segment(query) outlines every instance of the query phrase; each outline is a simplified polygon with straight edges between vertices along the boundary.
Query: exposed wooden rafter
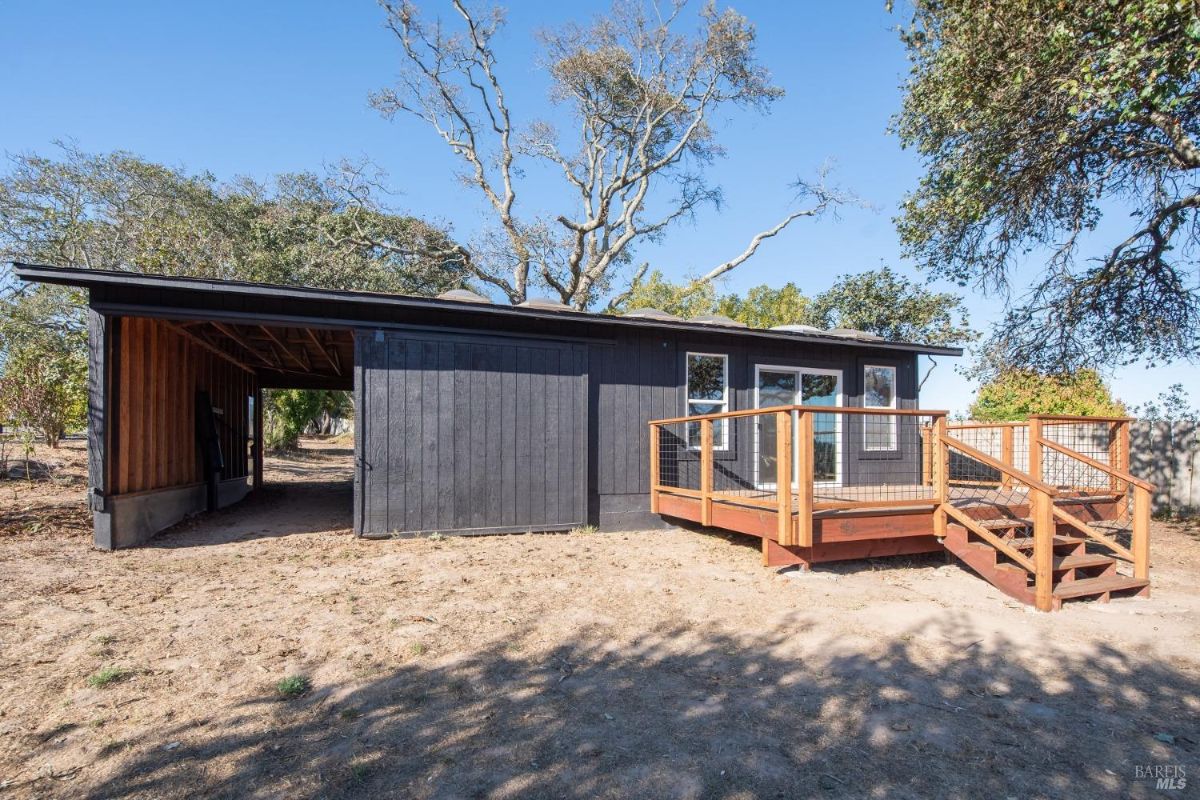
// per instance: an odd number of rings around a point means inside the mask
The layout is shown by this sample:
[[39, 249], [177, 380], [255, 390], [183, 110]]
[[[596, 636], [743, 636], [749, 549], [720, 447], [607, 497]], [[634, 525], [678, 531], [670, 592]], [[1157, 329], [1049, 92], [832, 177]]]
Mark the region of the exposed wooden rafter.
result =
[[259, 329], [273, 342], [277, 345], [282, 352], [302, 369], [306, 371], [312, 371], [311, 364], [297, 356], [286, 343], [269, 328], [259, 324]]
[[277, 361], [271, 361], [265, 356], [245, 338], [230, 326], [220, 322], [213, 321], [212, 325], [223, 334], [235, 342], [268, 367], [272, 369], [281, 369], [281, 364]]
[[172, 330], [188, 339], [204, 349], [218, 356], [251, 374], [256, 374], [256, 370], [229, 353], [204, 339], [181, 325], [168, 320], [163, 320], [163, 324]]
[[335, 349], [332, 353], [319, 338], [314, 330], [310, 328], [304, 328], [305, 332], [318, 350], [334, 370], [339, 377], [343, 375], [339, 357]]

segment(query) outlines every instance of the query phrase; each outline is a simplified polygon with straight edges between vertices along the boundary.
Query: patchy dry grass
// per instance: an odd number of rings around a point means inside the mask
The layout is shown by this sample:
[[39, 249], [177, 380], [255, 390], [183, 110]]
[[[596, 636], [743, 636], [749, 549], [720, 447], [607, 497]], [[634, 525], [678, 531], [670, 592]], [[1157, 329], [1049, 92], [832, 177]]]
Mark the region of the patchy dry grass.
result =
[[[763, 569], [752, 541], [680, 530], [642, 532], [362, 541], [349, 536], [349, 460], [345, 453], [312, 448], [270, 466], [276, 487], [243, 507], [196, 519], [139, 550], [99, 554], [80, 536], [49, 531], [0, 539], [0, 797], [143, 798], [208, 797], [681, 797], [1153, 797], [1155, 786], [1136, 777], [1135, 765], [1178, 765], [1197, 776], [1200, 733], [1200, 543], [1179, 525], [1154, 523], [1153, 598], [1074, 607], [1055, 615], [1036, 614], [938, 557], [827, 565], [803, 576]], [[137, 668], [136, 679], [87, 684], [99, 664]], [[310, 682], [284, 703], [275, 682], [294, 675]]]

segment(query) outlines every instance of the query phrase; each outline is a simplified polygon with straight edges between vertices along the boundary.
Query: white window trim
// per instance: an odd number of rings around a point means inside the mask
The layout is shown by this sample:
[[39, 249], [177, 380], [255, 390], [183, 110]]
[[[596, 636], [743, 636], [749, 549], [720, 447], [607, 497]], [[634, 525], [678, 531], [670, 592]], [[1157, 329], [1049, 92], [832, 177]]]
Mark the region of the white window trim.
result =
[[[887, 408], [896, 409], [898, 405], [898, 370], [895, 365], [879, 364], [863, 364], [863, 392], [862, 399], [864, 408]], [[867, 406], [866, 387], [866, 374], [869, 369], [889, 370], [892, 374], [892, 396], [891, 403], [886, 406]], [[898, 416], [885, 417], [889, 422], [891, 432], [890, 441], [890, 446], [871, 445], [868, 438], [870, 427], [864, 419], [863, 448], [865, 452], [895, 452], [899, 449], [898, 422]]]
[[[729, 355], [725, 353], [697, 352], [688, 351], [685, 354], [684, 396], [684, 416], [692, 416], [691, 410], [692, 404], [721, 405], [724, 412], [730, 411], [729, 370]], [[692, 400], [689, 396], [689, 380], [690, 360], [693, 356], [710, 357], [722, 359], [723, 368], [722, 373], [722, 385], [723, 391], [721, 400]], [[729, 447], [729, 432], [730, 424], [727, 418], [720, 428], [720, 442], [714, 441], [713, 451], [727, 451]], [[698, 451], [699, 447], [693, 447], [689, 445], [688, 449]], [[691, 423], [685, 423], [685, 427]]]

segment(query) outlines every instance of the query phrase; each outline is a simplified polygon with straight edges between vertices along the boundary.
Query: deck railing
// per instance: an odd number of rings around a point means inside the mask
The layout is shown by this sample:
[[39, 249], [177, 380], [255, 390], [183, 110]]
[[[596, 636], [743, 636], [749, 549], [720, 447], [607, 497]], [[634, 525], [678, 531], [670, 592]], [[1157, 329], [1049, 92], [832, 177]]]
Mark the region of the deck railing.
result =
[[947, 411], [791, 405], [651, 421], [651, 509], [658, 514], [660, 492], [699, 498], [702, 524], [711, 525], [715, 506], [727, 504], [765, 509], [777, 514], [779, 544], [807, 547], [812, 545], [812, 514], [825, 511], [937, 505], [943, 499], [938, 486], [924, 474], [924, 428], [945, 423]]
[[[1130, 418], [1065, 415], [1034, 415], [1026, 422], [948, 424], [947, 432], [1007, 466], [1013, 467], [1052, 487], [1067, 500], [1073, 496], [1112, 497], [1115, 514], [1109, 518], [1086, 520], [1056, 505], [1052, 510], [1055, 519], [1068, 525], [1132, 564], [1134, 577], [1148, 579], [1152, 485], [1130, 474]], [[1004, 478], [993, 480], [998, 471], [967, 458], [951, 469], [951, 481], [985, 486], [1006, 484]]]
[[[789, 405], [651, 421], [651, 510], [659, 514], [664, 495], [677, 495], [700, 502], [700, 524], [709, 525], [731, 507], [756, 509], [774, 517], [774, 538], [783, 546], [812, 547], [814, 514], [927, 507], [933, 514], [933, 533], [944, 537], [949, 519], [966, 527], [1034, 575], [1037, 607], [1048, 610], [1052, 603], [1055, 533], [1060, 524], [1068, 525], [1132, 563], [1135, 578], [1148, 578], [1151, 485], [1129, 474], [1129, 419], [1038, 415], [1027, 422], [948, 424], [946, 411]], [[1032, 555], [992, 529], [977, 514], [988, 508], [1028, 509], [1027, 525], [1033, 537]], [[1086, 519], [1076, 512], [1098, 498], [1117, 516]]]

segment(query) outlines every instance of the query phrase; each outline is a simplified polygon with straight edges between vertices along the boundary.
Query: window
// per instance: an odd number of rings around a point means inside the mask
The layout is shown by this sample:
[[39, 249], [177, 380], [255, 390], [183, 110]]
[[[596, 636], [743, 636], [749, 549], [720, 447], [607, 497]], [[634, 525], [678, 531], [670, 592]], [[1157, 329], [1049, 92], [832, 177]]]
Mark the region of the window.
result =
[[[688, 353], [686, 364], [686, 385], [687, 395], [685, 412], [686, 416], [720, 413], [728, 410], [728, 356], [720, 354]], [[713, 420], [713, 434], [714, 450], [728, 449], [727, 419]], [[698, 449], [700, 445], [700, 423], [689, 423], [687, 427], [688, 447]]]
[[[892, 366], [865, 365], [864, 373], [863, 405], [867, 408], [897, 408], [896, 377], [896, 368]], [[868, 451], [893, 451], [897, 449], [897, 416], [866, 415], [864, 421], [864, 449]]]

